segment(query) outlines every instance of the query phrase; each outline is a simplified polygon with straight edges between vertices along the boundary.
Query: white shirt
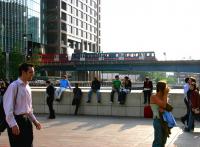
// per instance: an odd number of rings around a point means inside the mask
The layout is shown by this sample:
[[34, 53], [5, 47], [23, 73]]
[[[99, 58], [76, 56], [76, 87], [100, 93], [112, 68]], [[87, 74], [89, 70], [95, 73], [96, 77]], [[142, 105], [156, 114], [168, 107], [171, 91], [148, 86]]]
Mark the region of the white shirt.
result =
[[184, 94], [187, 98], [187, 93], [189, 89], [189, 84], [187, 83], [183, 86], [184, 90]]
[[[6, 116], [6, 120], [9, 126], [12, 127], [16, 125], [17, 125], [17, 123], [14, 117], [14, 115], [27, 114], [30, 120], [32, 121], [36, 120], [36, 119], [33, 113], [32, 104], [32, 99], [31, 90], [29, 85], [24, 83], [21, 79], [18, 79], [10, 84], [3, 97], [3, 103], [4, 109]], [[16, 95], [17, 92], [17, 97]], [[17, 91], [18, 89], [18, 93]]]

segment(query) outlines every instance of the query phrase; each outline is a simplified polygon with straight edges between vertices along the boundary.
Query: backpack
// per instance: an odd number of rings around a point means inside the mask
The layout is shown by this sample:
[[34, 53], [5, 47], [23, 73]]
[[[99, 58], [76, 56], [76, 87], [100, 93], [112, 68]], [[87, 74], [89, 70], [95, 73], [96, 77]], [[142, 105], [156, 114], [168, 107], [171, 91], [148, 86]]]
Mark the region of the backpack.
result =
[[[5, 131], [5, 130], [8, 126], [7, 122], [6, 121], [6, 117], [3, 105], [3, 96], [0, 96], [0, 133]], [[18, 85], [17, 87], [17, 91], [15, 97], [15, 103], [16, 101], [16, 100], [18, 92]]]

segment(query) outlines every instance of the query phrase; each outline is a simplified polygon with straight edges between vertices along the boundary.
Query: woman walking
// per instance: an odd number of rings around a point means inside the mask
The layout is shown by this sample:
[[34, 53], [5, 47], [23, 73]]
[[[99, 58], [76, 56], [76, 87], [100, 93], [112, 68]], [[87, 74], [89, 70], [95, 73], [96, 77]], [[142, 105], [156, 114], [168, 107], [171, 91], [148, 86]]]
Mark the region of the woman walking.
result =
[[152, 95], [150, 99], [150, 102], [151, 108], [153, 112], [153, 118], [154, 136], [154, 140], [152, 146], [153, 147], [164, 147], [167, 139], [167, 136], [165, 135], [165, 131], [162, 124], [162, 119], [160, 114], [163, 112], [166, 107], [167, 103], [167, 97], [169, 92], [169, 88], [166, 83], [167, 82], [161, 81], [159, 81], [156, 86], [156, 91], [155, 95]]

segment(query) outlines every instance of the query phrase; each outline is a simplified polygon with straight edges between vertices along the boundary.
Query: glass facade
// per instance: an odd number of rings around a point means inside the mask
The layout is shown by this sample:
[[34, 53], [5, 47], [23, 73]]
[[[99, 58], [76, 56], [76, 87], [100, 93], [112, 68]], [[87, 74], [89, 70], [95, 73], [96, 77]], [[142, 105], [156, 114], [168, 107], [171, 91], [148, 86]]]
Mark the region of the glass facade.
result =
[[27, 0], [28, 11], [27, 16], [28, 16], [27, 21], [28, 25], [26, 26], [28, 27], [27, 30], [27, 34], [32, 34], [32, 41], [36, 43], [40, 43], [40, 20], [41, 22], [40, 15], [40, 0]]
[[40, 0], [0, 0], [0, 39], [1, 41], [0, 46], [1, 50], [8, 53], [15, 49], [16, 50], [18, 50], [24, 54], [26, 54], [27, 48], [32, 48], [35, 46], [39, 46], [40, 42], [41, 44], [40, 37], [40, 21], [41, 23], [40, 16]]
[[17, 49], [21, 51], [22, 52], [24, 52], [25, 44], [24, 45], [23, 35], [26, 31], [26, 18], [25, 13], [27, 8], [26, 4], [26, 0], [15, 0], [17, 1], [9, 0], [0, 0], [0, 20], [1, 32], [0, 36], [1, 42], [1, 50], [5, 52], [9, 52], [14, 49]]

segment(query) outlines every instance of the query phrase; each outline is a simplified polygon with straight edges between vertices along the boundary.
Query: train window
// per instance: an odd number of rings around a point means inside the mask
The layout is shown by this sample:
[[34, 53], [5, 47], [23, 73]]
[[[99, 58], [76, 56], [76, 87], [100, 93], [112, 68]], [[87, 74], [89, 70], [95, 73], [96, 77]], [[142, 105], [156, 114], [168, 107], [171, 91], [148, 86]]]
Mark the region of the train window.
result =
[[135, 56], [138, 57], [139, 55], [140, 54], [136, 53]]
[[146, 53], [146, 56], [149, 57], [150, 55], [150, 53]]
[[129, 54], [127, 54], [127, 57], [129, 57]]
[[132, 57], [135, 55], [133, 54], [129, 55]]
[[155, 53], [152, 53], [151, 56], [154, 57], [155, 55]]
[[116, 57], [119, 57], [119, 55], [120, 54], [116, 53]]

